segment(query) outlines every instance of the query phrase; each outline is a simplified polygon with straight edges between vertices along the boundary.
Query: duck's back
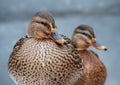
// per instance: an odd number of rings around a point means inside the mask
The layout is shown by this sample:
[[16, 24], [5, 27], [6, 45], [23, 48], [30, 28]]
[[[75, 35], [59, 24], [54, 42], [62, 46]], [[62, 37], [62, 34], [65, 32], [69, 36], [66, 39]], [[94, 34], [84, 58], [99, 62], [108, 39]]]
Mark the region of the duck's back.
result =
[[64, 46], [58, 45], [54, 42], [53, 41], [48, 39], [44, 40], [37, 40], [29, 38], [23, 38], [19, 41], [17, 42], [10, 57], [8, 65], [9, 72], [14, 81], [19, 85], [73, 85], [81, 76], [83, 67], [81, 58], [74, 52], [71, 46]]
[[104, 85], [106, 78], [107, 74], [106, 69], [104, 65], [97, 55], [92, 51], [84, 50], [86, 51], [80, 51], [81, 58], [84, 60], [84, 67], [85, 65], [84, 73], [81, 79], [77, 84], [78, 85]]

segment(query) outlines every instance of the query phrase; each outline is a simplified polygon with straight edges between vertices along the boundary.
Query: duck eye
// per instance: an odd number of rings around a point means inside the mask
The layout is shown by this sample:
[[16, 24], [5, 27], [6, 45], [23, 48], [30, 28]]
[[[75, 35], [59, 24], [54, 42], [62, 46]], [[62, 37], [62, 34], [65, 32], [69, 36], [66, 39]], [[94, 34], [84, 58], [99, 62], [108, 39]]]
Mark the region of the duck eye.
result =
[[40, 24], [43, 24], [41, 25], [47, 26], [48, 24], [44, 22], [40, 22]]
[[91, 39], [93, 38], [88, 34], [83, 32], [80, 33], [90, 38]]
[[41, 25], [48, 27], [46, 28], [50, 28], [50, 25], [48, 23], [44, 22], [38, 22], [38, 23], [43, 24]]
[[83, 32], [78, 32], [80, 33], [86, 36], [87, 36], [87, 34]]
[[81, 33], [84, 35], [86, 35], [86, 33]]

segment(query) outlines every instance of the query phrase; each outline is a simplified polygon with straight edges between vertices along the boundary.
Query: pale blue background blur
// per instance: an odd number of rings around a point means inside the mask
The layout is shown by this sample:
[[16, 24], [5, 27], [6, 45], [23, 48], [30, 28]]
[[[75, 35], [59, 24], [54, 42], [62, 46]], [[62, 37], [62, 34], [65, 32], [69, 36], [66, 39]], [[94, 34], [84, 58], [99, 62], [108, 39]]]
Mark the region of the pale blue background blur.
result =
[[100, 58], [103, 62], [107, 68], [108, 74], [107, 80], [105, 85], [120, 85], [120, 55], [119, 57], [120, 49], [120, 0], [0, 0], [0, 85], [15, 85], [13, 82], [10, 78], [7, 71], [7, 64], [9, 56], [12, 50], [12, 48], [18, 39], [26, 34], [27, 28], [32, 16], [38, 11], [42, 10], [46, 10], [52, 12], [55, 19], [58, 29], [57, 29], [59, 33], [65, 34], [66, 36], [71, 37], [74, 28], [81, 24], [86, 24], [91, 26], [94, 28], [97, 38], [97, 40], [103, 44], [104, 45], [108, 47], [108, 51], [106, 52], [102, 51], [98, 51], [94, 49], [93, 50], [97, 52], [99, 54]]

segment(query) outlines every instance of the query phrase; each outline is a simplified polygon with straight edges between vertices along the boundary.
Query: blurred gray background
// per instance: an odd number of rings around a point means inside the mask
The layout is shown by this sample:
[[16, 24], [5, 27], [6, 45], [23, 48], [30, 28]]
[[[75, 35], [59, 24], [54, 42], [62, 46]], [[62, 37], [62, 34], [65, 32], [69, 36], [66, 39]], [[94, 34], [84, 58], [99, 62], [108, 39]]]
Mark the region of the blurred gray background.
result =
[[99, 54], [100, 58], [106, 66], [108, 73], [107, 79], [105, 85], [120, 85], [120, 53], [119, 55], [120, 51], [120, 0], [0, 0], [0, 85], [15, 85], [9, 76], [7, 68], [7, 63], [11, 52], [13, 47], [17, 40], [26, 34], [28, 26], [32, 16], [38, 11], [47, 10], [45, 11], [50, 11], [53, 15], [55, 19], [58, 28], [58, 32], [67, 36], [70, 38], [75, 27], [76, 27], [81, 24], [86, 24], [91, 26], [94, 28], [97, 38], [98, 41], [102, 44], [108, 47], [108, 52], [100, 51], [91, 48]]

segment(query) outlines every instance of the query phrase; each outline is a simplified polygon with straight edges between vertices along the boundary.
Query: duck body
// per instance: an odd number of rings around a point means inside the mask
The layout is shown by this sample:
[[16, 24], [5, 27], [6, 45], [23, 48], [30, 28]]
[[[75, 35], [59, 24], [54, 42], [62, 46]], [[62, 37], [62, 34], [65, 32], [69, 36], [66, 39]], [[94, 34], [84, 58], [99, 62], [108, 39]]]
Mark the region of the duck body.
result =
[[13, 51], [10, 57], [8, 65], [9, 72], [11, 76], [17, 85], [74, 85], [74, 84], [77, 80], [81, 78], [82, 71], [82, 67], [81, 58], [72, 52], [72, 48], [73, 49], [71, 46], [59, 45], [54, 42], [50, 39], [36, 40], [32, 38], [24, 37], [19, 40], [14, 47]]
[[26, 36], [20, 39], [15, 45], [9, 59], [8, 64], [8, 70], [11, 77], [17, 85], [73, 85], [79, 78], [80, 80], [83, 70], [83, 64], [82, 60], [79, 56], [79, 54], [77, 50], [76, 51], [72, 44], [66, 45], [64, 45], [65, 43], [64, 39], [58, 35], [58, 34], [56, 31], [56, 25], [54, 19], [50, 13], [46, 12], [38, 12], [33, 16], [28, 28], [28, 33], [27, 31], [28, 36]]
[[79, 51], [80, 58], [83, 59], [84, 63], [84, 65], [82, 66], [84, 66], [82, 78], [78, 81], [76, 85], [104, 85], [107, 75], [106, 67], [105, 66], [99, 58], [97, 54], [91, 50], [89, 50], [87, 49], [91, 46], [99, 50], [103, 50], [106, 51], [107, 49], [106, 47], [102, 45], [97, 42], [95, 34], [93, 28], [87, 25], [81, 25], [79, 26], [74, 30], [72, 38], [73, 43], [78, 51]]
[[84, 70], [83, 75], [80, 81], [77, 81], [79, 82], [75, 85], [104, 85], [105, 79], [106, 81], [107, 73], [106, 68], [102, 62], [99, 58], [93, 51], [87, 50], [83, 50], [78, 53], [80, 53], [80, 57], [83, 59], [84, 63]]

